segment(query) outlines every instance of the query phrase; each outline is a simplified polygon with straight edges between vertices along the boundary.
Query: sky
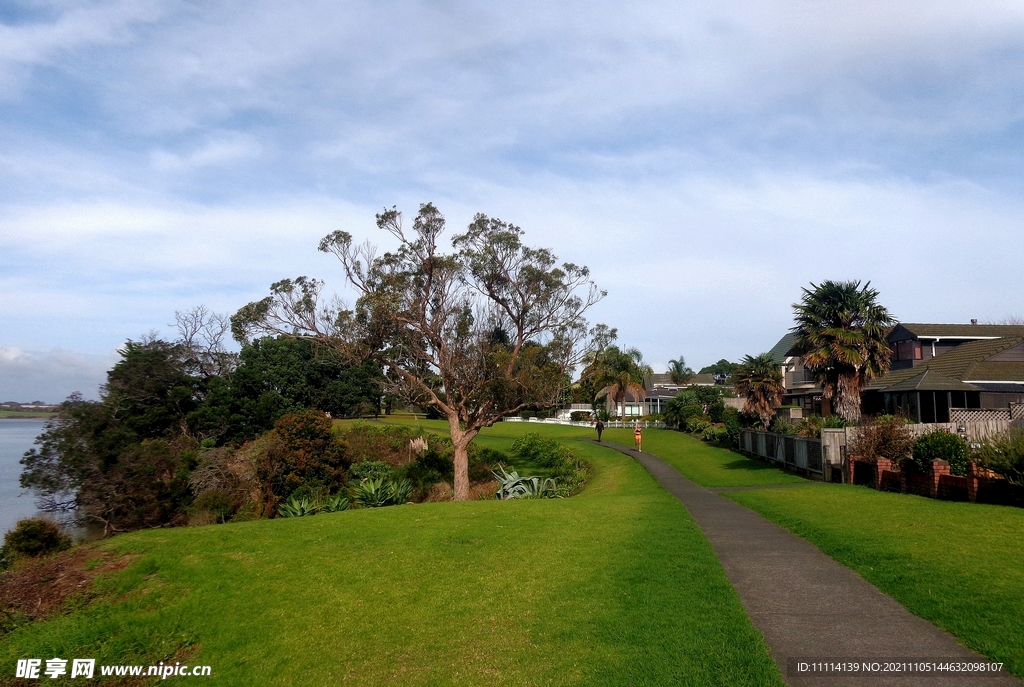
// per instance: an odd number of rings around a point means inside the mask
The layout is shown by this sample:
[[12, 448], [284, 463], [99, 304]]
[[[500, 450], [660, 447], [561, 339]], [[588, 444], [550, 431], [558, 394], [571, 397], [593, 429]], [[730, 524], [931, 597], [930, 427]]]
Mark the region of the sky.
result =
[[992, 321], [1024, 312], [1024, 4], [1009, 1], [797, 2], [776, 1], [618, 2], [324, 1], [5, 0], [0, 6], [0, 400], [59, 401], [74, 390], [94, 399], [119, 346], [150, 331], [169, 334], [175, 311], [201, 304], [225, 314], [266, 295], [271, 282], [299, 275], [317, 276], [345, 295], [340, 265], [315, 249], [319, 239], [337, 228], [387, 246], [373, 219], [383, 207], [398, 206], [410, 219], [423, 201], [437, 204], [454, 234], [479, 211], [522, 226], [527, 243], [553, 248], [561, 259], [587, 265], [607, 295], [589, 319], [618, 328], [621, 344], [639, 347], [656, 370], [682, 355], [692, 368], [767, 350], [786, 332], [802, 288], [825, 279], [870, 281], [885, 306], [902, 322]]

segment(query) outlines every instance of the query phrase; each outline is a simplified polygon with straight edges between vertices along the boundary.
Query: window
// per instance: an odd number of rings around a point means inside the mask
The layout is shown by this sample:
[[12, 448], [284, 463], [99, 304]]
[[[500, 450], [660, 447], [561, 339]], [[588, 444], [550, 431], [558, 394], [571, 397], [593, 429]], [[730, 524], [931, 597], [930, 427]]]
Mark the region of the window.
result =
[[899, 361], [918, 360], [922, 360], [922, 350], [920, 341], [909, 340], [905, 341], [896, 342], [894, 359]]

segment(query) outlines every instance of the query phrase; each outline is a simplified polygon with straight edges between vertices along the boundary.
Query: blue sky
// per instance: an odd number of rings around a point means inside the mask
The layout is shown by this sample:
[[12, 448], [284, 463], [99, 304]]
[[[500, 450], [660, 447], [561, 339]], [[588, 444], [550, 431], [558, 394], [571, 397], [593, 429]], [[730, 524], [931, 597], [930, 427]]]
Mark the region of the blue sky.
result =
[[92, 397], [119, 344], [151, 330], [165, 331], [175, 312], [201, 303], [225, 313], [265, 294], [271, 281], [300, 274], [319, 276], [344, 294], [339, 267], [314, 249], [319, 238], [337, 228], [380, 242], [373, 213], [395, 204], [412, 215], [420, 202], [435, 201], [457, 231], [478, 211], [521, 225], [530, 243], [552, 247], [564, 259], [588, 265], [609, 296], [592, 312], [657, 367], [682, 354], [693, 367], [766, 350], [785, 332], [801, 287], [823, 279], [871, 279], [886, 305], [903, 321], [985, 321], [1024, 313], [1024, 149], [1024, 6], [1015, 2], [674, 2], [610, 3], [343, 2], [7, 0], [0, 11], [0, 400], [58, 400], [76, 389]]

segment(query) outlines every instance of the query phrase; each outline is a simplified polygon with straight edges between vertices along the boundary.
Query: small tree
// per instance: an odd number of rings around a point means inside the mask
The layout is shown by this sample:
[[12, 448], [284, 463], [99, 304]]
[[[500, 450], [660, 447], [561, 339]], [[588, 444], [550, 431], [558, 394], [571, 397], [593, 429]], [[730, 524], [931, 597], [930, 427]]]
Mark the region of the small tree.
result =
[[398, 249], [379, 255], [371, 244], [354, 245], [351, 234], [338, 230], [321, 240], [319, 250], [336, 256], [359, 297], [351, 310], [337, 300], [325, 304], [320, 298], [322, 282], [302, 277], [274, 283], [269, 297], [241, 308], [232, 319], [233, 334], [242, 341], [256, 332], [317, 339], [354, 360], [375, 360], [384, 367], [387, 388], [415, 403], [433, 407], [447, 420], [454, 447], [454, 499], [469, 499], [468, 448], [481, 429], [523, 409], [553, 406], [558, 401], [571, 371], [580, 360], [587, 329], [584, 313], [605, 295], [590, 281], [588, 268], [564, 262], [560, 267], [552, 251], [523, 245], [521, 228], [480, 214], [453, 241], [454, 253], [442, 253], [438, 242], [446, 221], [434, 205], [422, 204], [409, 235], [403, 226], [401, 213], [395, 207], [376, 216], [378, 227], [398, 239]]
[[743, 412], [758, 417], [764, 429], [768, 429], [776, 409], [780, 406], [785, 390], [781, 371], [768, 352], [754, 357], [749, 355], [744, 357], [735, 370], [733, 376], [734, 389], [737, 394], [745, 397]]

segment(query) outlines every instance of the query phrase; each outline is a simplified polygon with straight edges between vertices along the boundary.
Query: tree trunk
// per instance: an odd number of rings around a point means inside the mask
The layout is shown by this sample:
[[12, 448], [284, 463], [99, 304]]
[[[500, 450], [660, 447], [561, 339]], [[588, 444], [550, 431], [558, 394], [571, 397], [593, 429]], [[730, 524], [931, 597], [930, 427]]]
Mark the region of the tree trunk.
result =
[[860, 394], [859, 375], [843, 375], [837, 380], [834, 399], [832, 399], [832, 411], [850, 425], [856, 425], [860, 419]]
[[457, 420], [449, 420], [451, 437], [454, 447], [454, 454], [453, 458], [454, 466], [454, 501], [461, 501], [470, 500], [470, 485], [468, 471], [468, 447], [480, 430], [462, 430]]

